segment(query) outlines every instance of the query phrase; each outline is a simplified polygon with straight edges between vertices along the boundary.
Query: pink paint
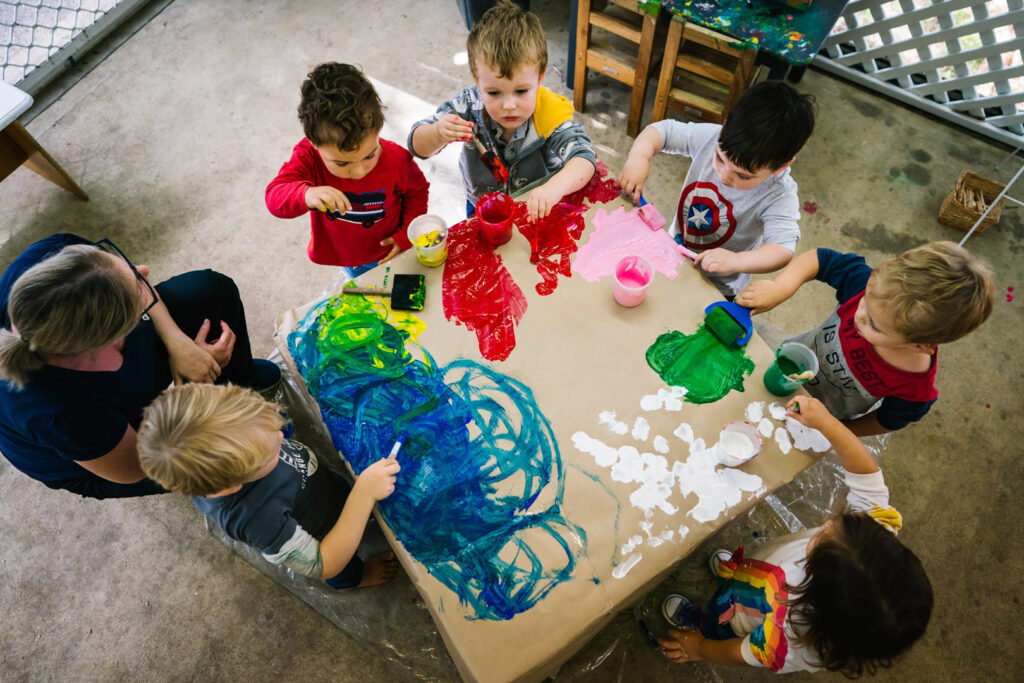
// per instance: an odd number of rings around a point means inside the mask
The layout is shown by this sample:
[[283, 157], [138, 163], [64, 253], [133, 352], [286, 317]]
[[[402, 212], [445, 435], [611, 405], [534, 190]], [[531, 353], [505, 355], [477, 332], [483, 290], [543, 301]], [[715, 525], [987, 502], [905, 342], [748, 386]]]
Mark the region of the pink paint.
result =
[[647, 289], [654, 276], [654, 270], [652, 264], [645, 258], [638, 256], [625, 256], [616, 264], [614, 275], [613, 296], [618, 303], [625, 307], [633, 307], [642, 303], [645, 298]]
[[499, 192], [485, 194], [479, 198], [476, 205], [476, 213], [480, 226], [480, 233], [484, 240], [496, 246], [504, 244], [511, 239], [513, 226], [512, 218], [515, 207], [515, 203], [509, 195]]
[[623, 206], [610, 214], [603, 209], [597, 209], [593, 219], [593, 229], [587, 242], [579, 248], [571, 269], [588, 281], [595, 282], [605, 276], [613, 276], [620, 260], [628, 256], [639, 256], [649, 261], [653, 269], [672, 279], [676, 278], [678, 266], [684, 262], [675, 242], [664, 230], [651, 230], [641, 217], [637, 208], [627, 211]]
[[808, 214], [812, 215], [816, 213], [818, 209], [818, 205], [814, 202], [806, 201], [803, 205], [803, 211]]

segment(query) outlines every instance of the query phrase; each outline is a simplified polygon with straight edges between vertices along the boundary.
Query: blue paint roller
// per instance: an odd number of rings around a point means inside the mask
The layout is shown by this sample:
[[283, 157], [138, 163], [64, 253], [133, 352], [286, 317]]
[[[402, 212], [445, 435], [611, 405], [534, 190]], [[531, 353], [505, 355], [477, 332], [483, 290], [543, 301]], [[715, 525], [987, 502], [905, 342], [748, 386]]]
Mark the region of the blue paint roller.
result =
[[705, 323], [708, 328], [723, 344], [741, 347], [748, 343], [752, 335], [753, 330], [750, 309], [733, 302], [721, 301], [710, 304], [705, 309], [706, 318]]

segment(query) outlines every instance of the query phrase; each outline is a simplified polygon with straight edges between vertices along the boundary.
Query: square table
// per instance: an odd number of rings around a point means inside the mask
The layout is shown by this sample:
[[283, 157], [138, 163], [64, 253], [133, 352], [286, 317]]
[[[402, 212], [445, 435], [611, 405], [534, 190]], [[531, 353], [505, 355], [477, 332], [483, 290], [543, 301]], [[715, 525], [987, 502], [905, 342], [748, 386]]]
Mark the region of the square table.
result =
[[[374, 512], [403, 567], [423, 597], [461, 675], [467, 680], [540, 680], [552, 674], [620, 611], [639, 600], [705, 539], [814, 462], [818, 456], [794, 448], [784, 455], [775, 439], [765, 438], [762, 453], [739, 469], [718, 468], [714, 473], [731, 481], [760, 477], [761, 484], [736, 497], [737, 503], [707, 522], [688, 515], [700, 502], [695, 494], [684, 495], [677, 481], [664, 506], [646, 510], [635, 505], [639, 486], [587, 451], [585, 435], [623, 453], [634, 447], [650, 462], [662, 456], [669, 468], [692, 459], [681, 423], [689, 424], [695, 437], [713, 445], [725, 423], [743, 419], [753, 401], [779, 401], [764, 389], [761, 376], [772, 361], [772, 352], [755, 333], [746, 350], [757, 366], [740, 392], [734, 391], [715, 403], [652, 408], [665, 384], [646, 363], [645, 352], [660, 334], [673, 329], [690, 333], [704, 320], [703, 308], [721, 297], [690, 263], [682, 263], [675, 281], [658, 274], [640, 307], [625, 309], [614, 302], [609, 277], [596, 282], [561, 277], [554, 293], [541, 297], [533, 287], [542, 280], [529, 260], [530, 244], [519, 232], [497, 251], [527, 299], [528, 307], [515, 331], [516, 346], [505, 362], [483, 362], [474, 333], [445, 319], [441, 302], [442, 268], [423, 268], [410, 250], [390, 262], [392, 272], [424, 273], [428, 289], [426, 308], [414, 315], [427, 325], [417, 338], [439, 367], [460, 359], [473, 361], [525, 387], [550, 427], [552, 479], [508, 521], [520, 529], [493, 559], [507, 571], [491, 586], [471, 585], [463, 601], [450, 587], [450, 571], [463, 571], [481, 541], [467, 533], [450, 551], [452, 562], [427, 566], [409, 552], [379, 508]], [[501, 608], [480, 609], [488, 590], [508, 598], [519, 584], [533, 581], [529, 609], [498, 617]], [[320, 299], [281, 315], [276, 340], [290, 370], [300, 378], [287, 338]], [[516, 494], [525, 483], [511, 470], [495, 477], [488, 503]], [[590, 207], [581, 246], [587, 241], [596, 212], [614, 210], [621, 201]], [[506, 425], [478, 422], [463, 427], [470, 433], [505, 432]], [[383, 266], [359, 277], [361, 285], [381, 285]], [[417, 518], [426, 534], [436, 529], [442, 512]], [[532, 562], [550, 570], [538, 580], [525, 578]], [[430, 453], [439, 468], [457, 468], [462, 464], [444, 460], [444, 453]], [[299, 380], [316, 423], [317, 402]], [[406, 443], [398, 460], [412, 470]], [[548, 515], [536, 524], [523, 523], [533, 514]], [[375, 429], [365, 418], [359, 429]], [[414, 486], [399, 476], [398, 486]]]

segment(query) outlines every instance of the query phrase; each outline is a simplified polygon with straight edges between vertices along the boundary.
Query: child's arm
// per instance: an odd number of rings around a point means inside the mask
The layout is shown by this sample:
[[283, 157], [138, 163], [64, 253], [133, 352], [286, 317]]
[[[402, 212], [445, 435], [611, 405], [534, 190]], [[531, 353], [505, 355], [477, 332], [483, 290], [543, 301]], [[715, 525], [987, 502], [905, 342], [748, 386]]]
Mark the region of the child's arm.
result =
[[417, 126], [411, 136], [411, 151], [417, 156], [424, 158], [434, 155], [449, 143], [457, 141], [469, 142], [472, 138], [474, 124], [452, 113], [442, 115], [436, 122]]
[[789, 298], [805, 283], [815, 278], [819, 268], [817, 250], [810, 250], [795, 257], [774, 280], [760, 280], [753, 282], [736, 297], [736, 303], [752, 309], [756, 313], [761, 313], [772, 309]]
[[793, 258], [793, 251], [779, 244], [769, 243], [751, 251], [734, 252], [723, 248], [716, 248], [700, 253], [693, 262], [698, 265], [706, 272], [727, 275], [737, 273], [764, 273], [773, 272], [788, 264]]
[[853, 433], [859, 437], [878, 435], [888, 433], [894, 431], [881, 425], [877, 418], [876, 411], [873, 411], [856, 419], [844, 421], [843, 424]]
[[268, 185], [265, 191], [265, 203], [271, 214], [279, 218], [295, 218], [304, 214], [310, 209], [322, 211], [335, 210], [345, 213], [351, 209], [351, 204], [343, 191], [327, 185], [314, 186], [315, 178], [313, 167], [315, 160], [309, 158], [310, 153], [301, 143], [294, 149], [291, 159], [282, 166], [277, 175]]
[[830, 414], [821, 401], [811, 396], [793, 396], [787, 403], [787, 415], [803, 425], [818, 430], [829, 440], [837, 454], [839, 463], [844, 470], [853, 474], [872, 474], [880, 469], [868, 450], [853, 431], [846, 425]]
[[707, 661], [711, 663], [729, 666], [750, 666], [743, 656], [741, 650], [744, 638], [735, 638], [724, 640], [714, 640], [705, 638], [698, 632], [691, 629], [673, 630], [668, 631], [673, 639], [659, 639], [664, 655], [676, 663], [683, 663], [701, 661]]
[[326, 579], [335, 576], [345, 568], [355, 554], [376, 501], [386, 498], [394, 491], [396, 475], [402, 468], [394, 458], [384, 458], [366, 468], [357, 478], [355, 484], [346, 501], [338, 521], [320, 544], [320, 552], [322, 564], [322, 578]]
[[653, 126], [647, 126], [635, 139], [622, 170], [617, 180], [624, 190], [631, 195], [634, 203], [638, 201], [648, 176], [651, 159], [663, 149], [663, 141], [660, 132]]
[[584, 157], [575, 157], [568, 160], [560, 171], [554, 174], [547, 182], [531, 191], [527, 199], [527, 207], [530, 220], [547, 217], [551, 210], [565, 195], [578, 190], [585, 186], [593, 176], [596, 170], [596, 166]]

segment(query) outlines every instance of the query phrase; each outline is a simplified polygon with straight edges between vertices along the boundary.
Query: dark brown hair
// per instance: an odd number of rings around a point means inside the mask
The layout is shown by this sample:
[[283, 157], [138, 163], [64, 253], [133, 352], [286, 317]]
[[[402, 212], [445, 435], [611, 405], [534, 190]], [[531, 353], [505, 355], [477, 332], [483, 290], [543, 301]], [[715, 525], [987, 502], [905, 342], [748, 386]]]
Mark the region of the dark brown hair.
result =
[[331, 62], [319, 65], [309, 73], [301, 88], [302, 97], [298, 109], [298, 115], [306, 137], [315, 145], [333, 144], [344, 152], [356, 150], [367, 137], [378, 133], [382, 127], [384, 120], [382, 103], [373, 86], [359, 68], [353, 65]]
[[817, 653], [820, 666], [853, 678], [891, 666], [893, 659], [906, 650], [923, 635], [929, 620], [933, 604], [932, 588], [919, 559], [888, 530], [865, 514], [844, 514], [834, 518], [825, 536], [813, 546], [806, 559], [806, 577], [802, 583], [788, 589], [795, 597], [789, 602], [791, 621], [799, 635], [799, 643]]

